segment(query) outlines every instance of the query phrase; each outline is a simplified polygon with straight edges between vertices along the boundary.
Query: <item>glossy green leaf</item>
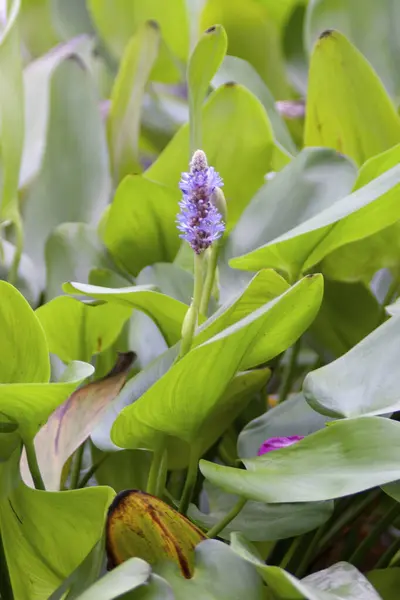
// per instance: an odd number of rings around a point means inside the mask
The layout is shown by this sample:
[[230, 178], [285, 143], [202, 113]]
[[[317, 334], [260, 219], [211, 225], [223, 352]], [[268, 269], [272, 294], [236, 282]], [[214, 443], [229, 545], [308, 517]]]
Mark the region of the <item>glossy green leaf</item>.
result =
[[11, 219], [15, 221], [19, 219], [18, 199], [17, 194], [19, 172], [23, 147], [24, 131], [22, 61], [20, 50], [20, 43], [17, 22], [21, 4], [21, 0], [12, 0], [6, 4], [6, 21], [0, 33], [0, 86], [3, 91], [0, 98], [0, 118], [1, 122], [0, 133], [1, 167], [2, 173], [0, 193], [0, 218], [5, 219]]
[[62, 284], [68, 281], [88, 281], [90, 271], [94, 268], [111, 269], [113, 264], [106, 250], [101, 243], [94, 227], [83, 223], [65, 223], [56, 227], [48, 238], [45, 248], [46, 268], [47, 272], [46, 297], [50, 299], [62, 294]]
[[[252, 399], [266, 384], [270, 376], [270, 369], [259, 369], [254, 371], [240, 373], [234, 377], [221, 397], [210, 418], [206, 419], [199, 427], [197, 435], [199, 453], [203, 454], [213, 445], [224, 431], [234, 420]], [[122, 393], [110, 407], [104, 420], [94, 433], [92, 437], [94, 444], [98, 447], [107, 451], [114, 451], [118, 449], [110, 439], [110, 431], [122, 408], [131, 405], [165, 374], [172, 364], [177, 352], [176, 348], [171, 348], [168, 352], [161, 356], [145, 369], [126, 385]], [[189, 458], [187, 442], [174, 437], [169, 437], [166, 442], [166, 448], [168, 452], [168, 466], [172, 469], [186, 468]], [[133, 455], [140, 460], [140, 455]], [[126, 480], [131, 479], [129, 473]], [[142, 471], [141, 463], [138, 468]], [[138, 485], [138, 489], [144, 488]]]
[[63, 374], [62, 381], [55, 383], [42, 382], [26, 383], [10, 383], [0, 384], [0, 411], [12, 420], [18, 423], [22, 437], [28, 439], [32, 439], [53, 411], [69, 397], [82, 381], [93, 374], [94, 368], [89, 364], [83, 362], [75, 361], [70, 364]]
[[142, 490], [146, 489], [150, 465], [152, 457], [151, 453], [140, 450], [124, 450], [117, 452], [107, 454], [99, 450], [93, 445], [92, 452], [93, 463], [95, 464], [103, 459], [104, 460], [96, 471], [95, 478], [99, 485], [107, 485], [114, 489], [117, 493], [129, 489], [137, 489]]
[[400, 188], [400, 167], [396, 166], [353, 193], [335, 202], [320, 212], [307, 219], [292, 229], [283, 233], [252, 252], [231, 260], [230, 263], [232, 267], [248, 270], [256, 270], [260, 268], [272, 267], [284, 270], [294, 278], [319, 262], [329, 253], [346, 244], [369, 236], [396, 222], [400, 216], [400, 206], [397, 200], [397, 193]]
[[194, 346], [198, 346], [223, 330], [244, 318], [268, 302], [279, 296], [288, 290], [290, 286], [281, 276], [274, 271], [269, 269], [265, 269], [258, 272], [251, 280], [246, 288], [225, 304], [220, 307], [199, 329], [193, 341]]
[[94, 28], [85, 2], [81, 2], [81, 0], [68, 0], [68, 3], [61, 0], [50, 0], [51, 6], [51, 14], [55, 29], [64, 40], [69, 40], [75, 36], [86, 33], [94, 35]]
[[45, 244], [49, 235], [58, 224], [73, 221], [81, 221], [92, 222], [97, 221], [99, 214], [108, 201], [110, 183], [105, 133], [99, 112], [97, 95], [90, 73], [75, 58], [63, 62], [52, 76], [49, 120], [47, 128], [46, 148], [40, 172], [26, 194], [25, 219], [26, 233], [25, 237], [26, 251], [34, 261], [42, 281], [45, 275], [43, 262]]
[[276, 437], [298, 435], [305, 436], [324, 428], [325, 424], [329, 419], [315, 411], [310, 407], [301, 393], [289, 398], [250, 422], [245, 427], [240, 434], [238, 440], [238, 453], [240, 457], [247, 458], [255, 457], [262, 443], [269, 438]]
[[236, 534], [232, 535], [232, 548], [244, 559], [255, 566], [266, 583], [281, 600], [382, 600], [368, 581], [353, 565], [345, 562], [338, 563], [322, 571], [316, 572], [301, 580], [279, 567], [265, 565], [256, 552], [254, 547], [241, 535]]
[[176, 216], [179, 210], [178, 202], [180, 197], [178, 190], [174, 191], [164, 186], [140, 176], [128, 176], [119, 186], [109, 211], [103, 236], [104, 242], [115, 262], [123, 267], [125, 271], [135, 276], [146, 266], [159, 262], [173, 262], [181, 244], [176, 225]]
[[139, 274], [136, 280], [138, 285], [155, 285], [162, 293], [172, 297], [188, 305], [190, 304], [193, 294], [194, 278], [192, 274], [186, 271], [175, 264], [165, 263], [156, 263], [152, 265], [145, 267]]
[[42, 164], [46, 148], [46, 138], [51, 106], [51, 98], [52, 78], [60, 64], [68, 58], [80, 56], [88, 50], [93, 43], [85, 36], [79, 36], [59, 46], [38, 59], [31, 62], [24, 70], [24, 90], [25, 120], [26, 128], [21, 168], [19, 178], [19, 187], [24, 187], [30, 183], [37, 174]]
[[187, 311], [188, 306], [168, 296], [155, 291], [151, 286], [135, 286], [123, 288], [107, 288], [72, 282], [74, 283], [68, 283], [63, 286], [64, 291], [71, 294], [79, 294], [84, 295], [114, 304], [114, 303], [138, 309], [150, 316], [160, 329], [169, 345], [176, 343], [181, 338], [181, 329], [182, 323]]
[[107, 121], [108, 139], [114, 180], [117, 185], [126, 175], [141, 172], [141, 166], [139, 158], [139, 145], [141, 110], [146, 85], [159, 51], [160, 41], [160, 31], [157, 23], [153, 21], [148, 21], [141, 26], [126, 46], [117, 77], [114, 84], [111, 96], [111, 103]]
[[110, 434], [112, 426], [114, 422], [123, 408], [133, 403], [159, 379], [168, 371], [178, 356], [179, 346], [175, 345], [162, 354], [142, 370], [133, 378], [128, 382], [114, 402], [110, 403], [107, 413], [101, 423], [92, 434], [92, 440], [96, 447], [105, 452], [114, 452], [120, 449], [111, 441]]
[[[321, 297], [318, 290], [315, 294], [310, 295], [308, 302], [298, 303], [290, 296], [280, 304], [273, 309], [279, 311], [279, 316], [275, 321], [271, 320], [269, 325], [254, 341], [242, 363], [242, 369], [249, 368], [265, 363], [273, 357], [292, 345], [310, 325], [313, 321], [320, 307]], [[274, 299], [288, 290], [288, 283], [272, 270], [262, 270], [250, 282], [244, 292], [214, 314], [203, 326], [195, 337], [193, 343], [194, 348], [214, 335], [246, 317], [269, 301], [273, 304]], [[281, 319], [285, 320], [287, 328], [283, 334], [281, 328]]]
[[400, 568], [396, 567], [374, 570], [367, 573], [367, 577], [370, 582], [379, 593], [382, 599], [383, 600], [396, 600], [400, 584]]
[[21, 600], [45, 600], [80, 563], [102, 536], [106, 512], [114, 494], [110, 488], [101, 487], [67, 492], [51, 493], [33, 490], [20, 483], [10, 492], [9, 496], [0, 502], [0, 523], [4, 547], [11, 578], [14, 596]]
[[335, 417], [351, 417], [386, 414], [399, 410], [400, 406], [399, 383], [396, 366], [399, 360], [398, 337], [400, 333], [400, 315], [387, 321], [375, 330], [347, 353], [333, 362], [308, 374], [303, 382], [303, 392], [307, 400], [316, 410]]
[[68, 576], [47, 600], [76, 600], [80, 597], [81, 593], [89, 589], [91, 585], [97, 582], [104, 570], [105, 555], [104, 548], [104, 540], [102, 537], [95, 545], [89, 553], [73, 572]]
[[204, 4], [200, 22], [202, 28], [206, 29], [216, 23], [222, 24], [226, 30], [228, 38], [228, 54], [247, 60], [257, 71], [266, 83], [273, 94], [277, 98], [286, 98], [289, 94], [289, 88], [285, 72], [280, 40], [280, 28], [273, 16], [273, 11], [279, 11], [280, 7], [276, 8], [277, 3], [253, 0], [247, 0], [245, 4], [239, 0], [207, 0]]
[[349, 495], [400, 479], [400, 470], [398, 463], [400, 424], [385, 418], [373, 417], [361, 417], [337, 422], [322, 430], [312, 434], [293, 445], [257, 458], [243, 460], [247, 470], [221, 466], [204, 460], [200, 461], [200, 468], [204, 476], [212, 483], [230, 493], [239, 495], [248, 499], [268, 503], [321, 501]]
[[[344, 281], [353, 281], [362, 280], [368, 283], [376, 271], [384, 267], [394, 268], [399, 264], [400, 242], [400, 226], [397, 222], [371, 236], [344, 246], [333, 252], [324, 259], [323, 264], [324, 273], [329, 277]], [[400, 144], [368, 160], [360, 170], [354, 188], [356, 190], [367, 184], [380, 175], [399, 164], [400, 160]], [[397, 191], [393, 190], [393, 194], [397, 196]]]
[[[220, 533], [219, 537], [229, 540], [231, 532], [241, 532], [251, 541], [277, 540], [299, 535], [318, 527], [329, 519], [333, 510], [333, 502], [285, 504], [266, 504], [248, 501], [236, 518]], [[195, 505], [191, 505], [188, 514], [196, 523], [200, 523], [203, 527], [210, 528], [221, 521], [224, 516], [234, 507], [238, 500], [238, 496], [229, 495], [217, 489], [206, 482], [205, 487], [210, 510], [207, 514], [202, 513]]]
[[[264, 348], [265, 356], [264, 361], [275, 356], [282, 351], [282, 333], [286, 331], [285, 315], [291, 314], [295, 322], [292, 327], [306, 323], [304, 314], [299, 315], [299, 320], [296, 324], [296, 308], [304, 301], [312, 312], [320, 302], [322, 289], [322, 279], [317, 275], [303, 280], [283, 294], [252, 313], [192, 350], [177, 363], [133, 404], [125, 408], [119, 415], [112, 428], [112, 439], [119, 447], [132, 448], [142, 447], [153, 449], [157, 439], [162, 435], [174, 436], [191, 444], [197, 445], [197, 452], [201, 449], [202, 440], [199, 436], [199, 430], [208, 422], [212, 422], [213, 416], [219, 407], [219, 402], [227, 386], [237, 371], [243, 370], [248, 363], [247, 354], [259, 337], [263, 337], [268, 330], [269, 335]], [[271, 330], [272, 324], [277, 325], [273, 336]]]
[[169, 583], [173, 590], [175, 600], [185, 600], [189, 597], [193, 600], [231, 600], [235, 598], [245, 598], [249, 600], [264, 600], [264, 591], [261, 579], [257, 574], [256, 569], [238, 556], [226, 544], [213, 540], [206, 540], [198, 545], [195, 550], [195, 569], [193, 577], [188, 579], [183, 578], [171, 563], [165, 563], [154, 569]]
[[145, 21], [153, 20], [159, 23], [164, 39], [171, 50], [179, 59], [183, 60], [187, 59], [189, 40], [187, 8], [184, 0], [174, 0], [166, 11], [163, 0], [148, 0], [144, 3], [136, 0], [120, 0], [116, 6], [114, 0], [89, 0], [88, 5], [92, 18], [97, 29], [109, 48], [116, 57], [120, 58], [130, 38]]
[[229, 238], [227, 243], [226, 256], [230, 257], [249, 252], [277, 238], [331, 206], [334, 202], [350, 192], [356, 177], [356, 171], [351, 163], [331, 150], [313, 149], [304, 149], [282, 172], [277, 174], [272, 181], [265, 183], [249, 204]]
[[150, 565], [139, 558], [133, 558], [120, 565], [115, 569], [103, 577], [78, 597], [81, 600], [112, 600], [120, 597], [124, 594], [148, 583], [151, 571]]
[[240, 58], [233, 56], [226, 56], [221, 66], [213, 79], [213, 83], [215, 87], [234, 81], [244, 86], [258, 98], [263, 105], [266, 111], [272, 127], [276, 140], [288, 155], [288, 163], [290, 154], [296, 154], [296, 148], [285, 123], [279, 114], [275, 107], [275, 101], [267, 86], [251, 64]]
[[[232, 227], [256, 191], [263, 184], [265, 173], [269, 171], [274, 147], [272, 130], [261, 103], [247, 90], [239, 85], [230, 83], [213, 92], [204, 106], [202, 114], [202, 148], [207, 155], [208, 163], [219, 172], [224, 181], [224, 192], [228, 205], [228, 228]], [[177, 133], [152, 166], [146, 171], [145, 176], [151, 180], [160, 182], [177, 191], [181, 173], [188, 170], [190, 145], [189, 140], [189, 125], [184, 125]], [[221, 153], [221, 143], [224, 139], [229, 141]]]
[[[104, 415], [110, 402], [118, 395], [126, 380], [133, 358], [132, 353], [120, 355], [112, 371], [105, 377], [81, 387], [75, 392], [51, 414], [47, 422], [40, 430], [35, 437], [34, 442], [39, 467], [46, 489], [56, 491], [60, 489], [61, 474], [65, 463], [72, 454], [85, 441]], [[25, 483], [31, 483], [25, 457], [23, 456], [21, 470]]]
[[324, 290], [324, 298], [319, 312], [311, 327], [310, 332], [311, 339], [310, 344], [329, 359], [340, 356], [349, 350], [375, 329], [381, 323], [382, 313], [382, 308], [370, 290], [363, 283], [346, 283], [325, 279]]
[[[373, 0], [357, 0], [349, 2], [345, 0], [311, 0], [308, 5], [305, 27], [305, 38], [309, 51], [321, 32], [333, 28], [342, 32], [362, 53], [369, 61], [378, 73], [386, 88], [392, 96], [399, 98], [400, 94], [400, 78], [396, 63], [400, 50], [399, 39], [393, 26], [400, 18], [399, 4], [394, 0], [384, 0], [377, 3]], [[371, 28], [374, 28], [376, 35], [371, 38]], [[380, 43], [384, 36], [385, 43]]]
[[187, 72], [189, 109], [190, 113], [191, 141], [191, 148], [193, 152], [202, 146], [201, 122], [202, 118], [202, 106], [210, 85], [211, 80], [218, 69], [226, 53], [227, 43], [227, 38], [224, 28], [220, 25], [215, 25], [208, 28], [200, 38], [189, 60]]
[[19, 291], [7, 282], [0, 281], [0, 329], [2, 333], [2, 341], [0, 355], [0, 384], [9, 384], [48, 383], [50, 376], [50, 365], [46, 337], [40, 322], [32, 309]]
[[325, 146], [333, 148], [353, 158], [359, 166], [368, 159], [386, 150], [400, 142], [400, 119], [383, 85], [370, 65], [358, 50], [340, 32], [328, 30], [321, 34], [315, 46], [311, 57], [307, 101], [305, 131], [305, 146]]
[[49, 0], [23, 0], [21, 4], [20, 19], [21, 35], [25, 45], [31, 56], [36, 57], [47, 52], [60, 41], [53, 25], [50, 10]]
[[40, 307], [35, 313], [43, 327], [46, 337], [49, 351], [57, 356], [66, 363], [76, 360], [81, 360], [85, 362], [90, 362], [92, 356], [106, 349], [114, 343], [120, 332], [123, 325], [129, 318], [132, 311], [126, 307], [108, 304], [96, 305], [85, 304], [72, 298], [60, 296]]
[[304, 27], [307, 2], [299, 2], [294, 7], [286, 23], [283, 33], [283, 45], [285, 57], [286, 68], [289, 80], [304, 98], [307, 94], [308, 76], [308, 60], [304, 40]]

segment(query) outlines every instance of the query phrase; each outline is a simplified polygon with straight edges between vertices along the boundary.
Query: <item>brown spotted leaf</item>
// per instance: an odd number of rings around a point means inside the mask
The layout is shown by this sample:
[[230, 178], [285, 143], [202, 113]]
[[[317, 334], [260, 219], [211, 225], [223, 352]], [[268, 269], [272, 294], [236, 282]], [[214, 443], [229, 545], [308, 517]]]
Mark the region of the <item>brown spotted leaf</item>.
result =
[[[118, 395], [124, 384], [134, 359], [134, 352], [127, 352], [119, 355], [114, 367], [104, 378], [86, 385], [77, 390], [61, 405], [55, 410], [46, 423], [40, 430], [34, 440], [39, 466], [46, 489], [56, 491], [60, 489], [60, 482], [64, 464], [77, 448], [88, 438], [103, 416], [111, 401]], [[24, 452], [21, 459], [21, 474], [27, 484], [33, 485], [27, 465]]]
[[150, 564], [154, 564], [162, 560], [169, 559], [177, 564], [183, 576], [187, 578], [191, 578], [194, 567], [194, 550], [197, 544], [206, 539], [205, 535], [189, 520], [160, 499], [146, 493], [135, 490], [127, 490], [117, 495], [109, 509], [106, 529], [107, 551], [110, 569], [133, 557], [142, 558]]

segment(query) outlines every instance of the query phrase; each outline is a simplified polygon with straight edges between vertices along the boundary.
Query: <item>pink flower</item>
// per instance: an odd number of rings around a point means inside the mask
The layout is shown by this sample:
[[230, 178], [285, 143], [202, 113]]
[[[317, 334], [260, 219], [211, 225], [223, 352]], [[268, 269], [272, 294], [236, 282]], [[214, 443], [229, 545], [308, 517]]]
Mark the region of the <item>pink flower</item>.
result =
[[296, 443], [304, 438], [304, 436], [300, 436], [294, 435], [295, 436], [282, 437], [278, 437], [270, 438], [263, 442], [258, 451], [257, 455], [260, 456], [272, 451], [281, 449]]

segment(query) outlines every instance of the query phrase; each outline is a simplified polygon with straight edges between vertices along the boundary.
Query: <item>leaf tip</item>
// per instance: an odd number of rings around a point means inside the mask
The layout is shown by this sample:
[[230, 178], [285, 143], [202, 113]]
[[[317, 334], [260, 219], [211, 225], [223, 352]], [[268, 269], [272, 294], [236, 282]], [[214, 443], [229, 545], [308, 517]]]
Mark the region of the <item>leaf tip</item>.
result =
[[151, 28], [152, 28], [157, 31], [159, 31], [159, 26], [158, 22], [153, 19], [149, 19], [147, 22], [147, 25]]

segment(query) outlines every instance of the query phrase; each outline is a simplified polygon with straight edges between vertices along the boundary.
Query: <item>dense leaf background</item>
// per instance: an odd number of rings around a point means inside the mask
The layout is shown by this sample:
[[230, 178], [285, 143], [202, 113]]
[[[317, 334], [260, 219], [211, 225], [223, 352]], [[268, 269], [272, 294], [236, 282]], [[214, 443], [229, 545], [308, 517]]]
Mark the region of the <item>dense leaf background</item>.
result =
[[[216, 599], [277, 600], [398, 600], [400, 581], [400, 159], [400, 3], [396, 0], [0, 0], [0, 600], [151, 600]], [[225, 233], [198, 261], [176, 228], [181, 176], [199, 148], [223, 180]], [[290, 436], [305, 438], [271, 453], [257, 455], [265, 440]], [[196, 286], [210, 275], [210, 296], [197, 307]]]

